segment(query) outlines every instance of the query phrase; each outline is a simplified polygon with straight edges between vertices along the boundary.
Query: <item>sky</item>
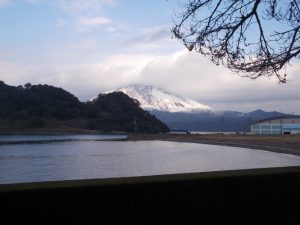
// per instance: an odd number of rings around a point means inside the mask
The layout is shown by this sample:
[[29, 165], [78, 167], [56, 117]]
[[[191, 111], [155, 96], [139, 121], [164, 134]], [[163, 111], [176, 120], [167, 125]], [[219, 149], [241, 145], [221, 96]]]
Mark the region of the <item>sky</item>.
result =
[[268, 111], [274, 110], [286, 113], [300, 114], [300, 63], [294, 62], [288, 69], [288, 84], [279, 84], [275, 79], [263, 78], [252, 80], [242, 77], [243, 74], [236, 74], [221, 66], [216, 66], [206, 58], [198, 53], [188, 52], [179, 40], [172, 38], [171, 30], [176, 12], [181, 10], [176, 0], [40, 0], [0, 0], [0, 79], [10, 85], [23, 85], [28, 82], [34, 84], [48, 84], [63, 88], [78, 97], [81, 101], [85, 101], [100, 93], [131, 84], [140, 84], [153, 85], [169, 92], [195, 99], [218, 110], [233, 110], [245, 112], [261, 109]]

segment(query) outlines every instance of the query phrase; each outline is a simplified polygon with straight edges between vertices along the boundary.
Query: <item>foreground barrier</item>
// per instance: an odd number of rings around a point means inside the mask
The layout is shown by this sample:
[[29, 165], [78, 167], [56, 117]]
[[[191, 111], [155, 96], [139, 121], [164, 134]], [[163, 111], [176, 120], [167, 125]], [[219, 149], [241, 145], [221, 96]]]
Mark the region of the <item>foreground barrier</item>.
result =
[[42, 224], [46, 223], [59, 224], [63, 222], [67, 224], [194, 224], [238, 224], [245, 225], [270, 224], [277, 225], [300, 224], [300, 167], [289, 167], [285, 168], [275, 168], [199, 173], [111, 179], [87, 180], [5, 185], [0, 185], [1, 221], [7, 221], [0, 224], [14, 224], [18, 222], [31, 224], [36, 223]]

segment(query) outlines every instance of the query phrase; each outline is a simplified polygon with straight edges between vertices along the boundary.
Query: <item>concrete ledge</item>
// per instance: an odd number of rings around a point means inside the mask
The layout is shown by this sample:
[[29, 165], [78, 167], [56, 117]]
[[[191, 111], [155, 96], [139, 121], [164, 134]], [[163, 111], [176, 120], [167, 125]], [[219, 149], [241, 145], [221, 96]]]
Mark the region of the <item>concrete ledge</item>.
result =
[[107, 179], [52, 182], [0, 185], [1, 217], [12, 224], [19, 222], [17, 221], [42, 224], [45, 222], [60, 223], [64, 221], [68, 223], [97, 224], [201, 224], [300, 224], [300, 167], [288, 167], [284, 168], [275, 168], [183, 174], [151, 176], [147, 177], [117, 178]]

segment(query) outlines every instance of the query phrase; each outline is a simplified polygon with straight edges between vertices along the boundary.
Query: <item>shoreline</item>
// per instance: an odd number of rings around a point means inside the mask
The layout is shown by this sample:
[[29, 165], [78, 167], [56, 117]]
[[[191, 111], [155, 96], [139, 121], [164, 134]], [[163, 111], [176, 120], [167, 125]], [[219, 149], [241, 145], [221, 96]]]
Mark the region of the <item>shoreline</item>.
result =
[[[154, 141], [154, 140], [192, 143], [227, 146], [246, 148], [256, 150], [263, 150], [278, 153], [295, 155], [300, 156], [300, 135], [290, 135], [268, 136], [247, 135], [237, 134], [168, 134], [170, 133], [162, 134], [163, 133], [157, 134], [153, 133], [143, 134], [139, 133], [111, 132], [106, 133], [92, 130], [87, 131], [77, 130], [51, 130], [44, 131], [36, 130], [32, 131], [6, 132], [0, 132], [0, 136], [3, 135], [78, 135], [82, 134], [99, 135], [127, 135], [127, 139], [99, 140], [95, 141]], [[55, 142], [72, 141], [81, 141], [75, 139], [67, 140], [42, 140], [10, 142], [0, 141], [0, 145], [13, 144], [39, 144]]]
[[140, 141], [151, 140], [168, 141], [181, 142], [192, 143], [227, 146], [246, 148], [256, 150], [263, 150], [278, 153], [286, 154], [290, 154], [300, 156], [300, 135], [278, 136], [267, 136], [245, 135], [228, 135], [216, 134], [212, 135], [206, 134], [170, 134], [128, 134], [127, 141]]

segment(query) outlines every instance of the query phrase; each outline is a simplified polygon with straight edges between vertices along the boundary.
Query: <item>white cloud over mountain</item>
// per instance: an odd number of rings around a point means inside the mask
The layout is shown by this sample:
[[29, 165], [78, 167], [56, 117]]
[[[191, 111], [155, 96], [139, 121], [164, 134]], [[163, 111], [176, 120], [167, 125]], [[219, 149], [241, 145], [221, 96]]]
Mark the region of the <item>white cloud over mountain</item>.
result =
[[[63, 87], [78, 96], [83, 100], [86, 100], [101, 92], [136, 83], [154, 85], [168, 91], [196, 99], [219, 110], [226, 109], [245, 111], [250, 111], [259, 108], [270, 110], [284, 110], [289, 113], [294, 112], [300, 113], [300, 92], [298, 88], [300, 85], [300, 80], [292, 80], [300, 71], [300, 66], [291, 67], [289, 72], [291, 81], [283, 85], [278, 85], [275, 80], [270, 80], [265, 78], [261, 78], [254, 81], [247, 78], [243, 78], [230, 72], [222, 66], [215, 66], [206, 59], [195, 53], [189, 53], [185, 50], [171, 54], [159, 56], [158, 55], [136, 54], [118, 54], [107, 58], [101, 62], [93, 64], [86, 64], [70, 65], [50, 68], [22, 67], [18, 65], [6, 63], [2, 63], [0, 69], [0, 74], [14, 74], [14, 76], [7, 76], [5, 80], [9, 83], [14, 84], [18, 84], [22, 81], [29, 81], [35, 83], [47, 83]], [[48, 73], [41, 72], [47, 70]]]

